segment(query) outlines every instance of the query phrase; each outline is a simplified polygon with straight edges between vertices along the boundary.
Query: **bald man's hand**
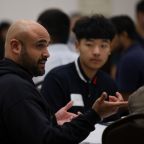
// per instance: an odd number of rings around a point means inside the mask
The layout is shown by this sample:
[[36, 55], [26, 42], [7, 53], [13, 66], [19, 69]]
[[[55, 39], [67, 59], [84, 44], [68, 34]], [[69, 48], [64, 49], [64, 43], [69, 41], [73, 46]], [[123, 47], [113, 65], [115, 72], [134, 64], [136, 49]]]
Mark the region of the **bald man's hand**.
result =
[[67, 111], [73, 106], [73, 102], [71, 101], [66, 104], [66, 105], [56, 112], [55, 117], [56, 115], [57, 122], [59, 125], [63, 125], [65, 122], [69, 122], [73, 119], [77, 117], [79, 114], [75, 114]]

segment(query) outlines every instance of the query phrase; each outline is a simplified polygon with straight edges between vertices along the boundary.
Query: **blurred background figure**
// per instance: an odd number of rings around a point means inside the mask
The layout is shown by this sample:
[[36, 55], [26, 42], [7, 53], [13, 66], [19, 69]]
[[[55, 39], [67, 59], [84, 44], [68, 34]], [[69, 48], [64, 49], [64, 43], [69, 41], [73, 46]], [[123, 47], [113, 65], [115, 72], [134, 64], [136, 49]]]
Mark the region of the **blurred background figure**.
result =
[[[119, 38], [118, 33], [113, 40], [111, 47], [111, 55], [110, 55], [108, 60], [102, 68], [102, 70], [104, 70], [106, 72], [114, 79], [116, 78], [117, 65], [121, 57], [121, 55], [123, 51], [123, 44], [121, 44], [120, 40], [119, 42]], [[133, 34], [135, 35], [135, 41], [138, 41], [141, 45], [142, 46], [144, 47], [144, 0], [139, 0], [136, 4], [135, 8], [136, 24], [136, 29], [137, 33]], [[113, 21], [113, 18], [112, 19]], [[118, 23], [117, 24], [118, 26]]]
[[[117, 66], [116, 77], [116, 79], [115, 79], [119, 90], [122, 94], [124, 99], [127, 100], [128, 100], [129, 95], [139, 88], [140, 86], [144, 85], [144, 49], [142, 45], [138, 40], [137, 37], [137, 33], [136, 28], [134, 23], [130, 17], [126, 15], [118, 15], [120, 16], [115, 16], [111, 18], [111, 20], [115, 26], [117, 30], [117, 34], [119, 38], [119, 46], [121, 46], [123, 47], [123, 51], [121, 55], [120, 59]], [[122, 115], [126, 115], [128, 111], [126, 110], [125, 109], [122, 113]]]
[[144, 84], [144, 50], [141, 44], [137, 39], [137, 35], [136, 28], [134, 23], [130, 17], [126, 15], [118, 15], [120, 16], [115, 16], [111, 18], [112, 23], [114, 24], [117, 30], [117, 35], [119, 38], [119, 46], [123, 47], [123, 50], [122, 55], [118, 64], [116, 75], [116, 80], [118, 87], [120, 91], [123, 95], [125, 99], [127, 99], [129, 94], [130, 94], [136, 90], [138, 88]]
[[101, 69], [109, 74], [111, 78], [115, 80], [117, 68], [117, 65], [119, 61], [123, 50], [123, 46], [120, 44], [118, 34], [116, 34], [112, 41], [111, 46], [111, 53], [107, 61]]
[[1, 21], [0, 24], [0, 60], [3, 59], [4, 55], [4, 49], [5, 39], [7, 31], [11, 24], [11, 22], [7, 21]]
[[135, 9], [136, 17], [136, 21], [137, 31], [142, 39], [143, 41], [143, 45], [144, 43], [144, 0], [140, 0], [136, 5]]
[[45, 76], [49, 71], [55, 67], [66, 64], [73, 61], [78, 57], [78, 53], [71, 51], [68, 45], [68, 43], [70, 32], [70, 19], [68, 15], [61, 10], [52, 8], [53, 9], [48, 9], [42, 12], [39, 16], [37, 20], [38, 22], [46, 28], [49, 33], [51, 38], [51, 42], [48, 48], [48, 49], [50, 56], [47, 61], [45, 67], [45, 74], [44, 76], [36, 77], [33, 79], [35, 83], [38, 87], [40, 90], [41, 86], [41, 82], [42, 83]]
[[77, 52], [75, 45], [76, 39], [76, 37], [73, 31], [73, 29], [75, 25], [75, 24], [77, 21], [78, 20], [83, 16], [80, 12], [75, 12], [71, 14], [70, 17], [70, 34], [68, 42], [68, 44], [71, 50]]

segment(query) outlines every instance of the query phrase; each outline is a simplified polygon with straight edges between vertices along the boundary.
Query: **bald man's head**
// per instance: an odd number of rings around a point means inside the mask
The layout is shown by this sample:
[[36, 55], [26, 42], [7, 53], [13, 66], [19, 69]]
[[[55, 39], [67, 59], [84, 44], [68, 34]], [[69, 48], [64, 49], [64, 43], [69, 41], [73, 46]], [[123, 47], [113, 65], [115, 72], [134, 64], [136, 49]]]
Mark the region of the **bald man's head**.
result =
[[43, 31], [41, 32], [45, 31], [47, 34], [47, 30], [41, 25], [35, 21], [29, 20], [19, 20], [15, 22], [14, 22], [10, 27], [7, 33], [5, 45], [5, 50], [6, 52], [9, 47], [10, 47], [10, 43], [11, 39], [21, 39], [26, 40], [27, 36], [28, 34], [29, 36], [29, 33], [33, 31], [37, 32], [38, 31]]
[[49, 34], [48, 33], [46, 29], [40, 24], [34, 21], [28, 20], [19, 20], [17, 21], [11, 25], [7, 33], [5, 45], [5, 58], [8, 58], [12, 60], [22, 66], [29, 71], [33, 75], [42, 75], [44, 72], [44, 66], [47, 59], [48, 56], [49, 58], [49, 54], [47, 48], [49, 44], [50, 40]]

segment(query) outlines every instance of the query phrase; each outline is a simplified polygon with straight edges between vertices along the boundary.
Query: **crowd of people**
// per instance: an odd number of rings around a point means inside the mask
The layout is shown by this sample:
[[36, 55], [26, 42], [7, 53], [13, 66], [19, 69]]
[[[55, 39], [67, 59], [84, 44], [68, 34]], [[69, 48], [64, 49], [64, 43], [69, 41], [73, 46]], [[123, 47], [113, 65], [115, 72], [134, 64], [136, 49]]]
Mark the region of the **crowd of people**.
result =
[[75, 22], [72, 25], [70, 16], [61, 10], [55, 8], [47, 9], [40, 13], [36, 21], [32, 20], [26, 20], [22, 19], [14, 22], [3, 22], [0, 26], [0, 53], [1, 55], [0, 66], [0, 143], [5, 144], [9, 143], [22, 144], [30, 143], [39, 144], [49, 143], [56, 144], [60, 143], [67, 144], [77, 144], [86, 138], [95, 127], [97, 123], [107, 122], [121, 119], [122, 116], [126, 116], [132, 113], [143, 113], [144, 101], [144, 94], [143, 90], [144, 80], [144, 20], [144, 1], [142, 0], [136, 4], [136, 23], [127, 15], [118, 15], [111, 17], [107, 17], [101, 14], [95, 14], [88, 16], [77, 13]]

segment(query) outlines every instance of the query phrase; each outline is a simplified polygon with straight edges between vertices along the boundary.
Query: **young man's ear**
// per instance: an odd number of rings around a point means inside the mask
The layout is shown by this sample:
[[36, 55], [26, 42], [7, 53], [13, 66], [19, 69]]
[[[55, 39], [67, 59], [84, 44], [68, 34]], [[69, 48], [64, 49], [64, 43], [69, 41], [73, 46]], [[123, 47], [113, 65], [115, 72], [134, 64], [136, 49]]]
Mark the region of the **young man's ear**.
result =
[[75, 44], [76, 49], [79, 53], [79, 48], [80, 42], [77, 40], [76, 39]]
[[10, 43], [12, 52], [16, 54], [19, 54], [21, 50], [21, 45], [20, 41], [16, 39], [12, 39]]

